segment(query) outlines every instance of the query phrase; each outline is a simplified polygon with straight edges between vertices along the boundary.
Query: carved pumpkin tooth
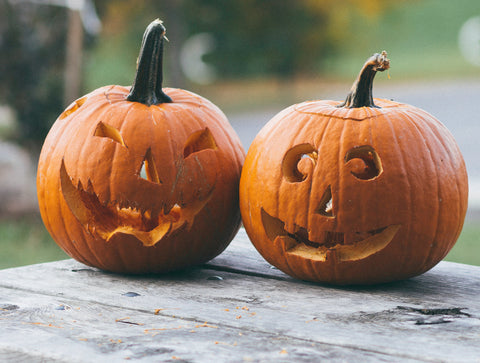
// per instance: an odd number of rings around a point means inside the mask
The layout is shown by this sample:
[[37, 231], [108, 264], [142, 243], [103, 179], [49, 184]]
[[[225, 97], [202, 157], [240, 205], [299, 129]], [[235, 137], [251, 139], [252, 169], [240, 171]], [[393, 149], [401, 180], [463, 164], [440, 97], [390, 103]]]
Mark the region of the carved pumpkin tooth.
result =
[[88, 179], [86, 192], [93, 194], [95, 193], [92, 181], [90, 180], [92, 179]]
[[274, 243], [279, 244], [281, 245], [282, 249], [286, 252], [287, 252], [296, 247], [297, 245], [298, 247], [298, 243], [295, 239], [288, 236], [277, 236], [275, 240], [274, 239]]
[[145, 218], [151, 219], [152, 215], [151, 211], [149, 210], [145, 210], [143, 214]]
[[309, 243], [310, 242], [309, 233], [307, 229], [296, 226], [297, 227], [295, 232], [294, 234], [297, 240], [301, 242], [305, 242]]
[[332, 263], [334, 264], [337, 260], [337, 251], [334, 249], [327, 249], [326, 251], [325, 249], [326, 257], [327, 258], [325, 258], [327, 262]]
[[287, 233], [294, 235], [297, 231], [297, 227], [295, 223], [291, 222], [286, 222], [284, 228]]
[[85, 190], [83, 188], [83, 186], [80, 180], [79, 180], [77, 184], [77, 190], [81, 191]]

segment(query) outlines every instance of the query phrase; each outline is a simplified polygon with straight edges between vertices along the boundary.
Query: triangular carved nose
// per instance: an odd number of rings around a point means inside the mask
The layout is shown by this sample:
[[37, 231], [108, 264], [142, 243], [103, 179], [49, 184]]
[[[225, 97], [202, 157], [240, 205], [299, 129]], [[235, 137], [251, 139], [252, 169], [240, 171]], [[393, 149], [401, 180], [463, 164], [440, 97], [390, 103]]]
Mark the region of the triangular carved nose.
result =
[[149, 148], [146, 153], [140, 170], [139, 176], [144, 179], [157, 184], [162, 184], [162, 182], [159, 177], [159, 176], [152, 153], [151, 149]]
[[333, 204], [331, 186], [329, 185], [324, 192], [317, 209], [316, 212], [326, 217], [330, 217], [331, 218], [335, 217], [333, 210]]

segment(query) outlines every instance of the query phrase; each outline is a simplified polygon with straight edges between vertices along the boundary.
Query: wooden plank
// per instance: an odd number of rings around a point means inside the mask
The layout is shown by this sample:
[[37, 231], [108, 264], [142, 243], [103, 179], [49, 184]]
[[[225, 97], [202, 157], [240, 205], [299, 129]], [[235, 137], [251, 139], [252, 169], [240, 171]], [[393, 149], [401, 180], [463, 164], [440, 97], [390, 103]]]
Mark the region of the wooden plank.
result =
[[[67, 261], [57, 268], [51, 264], [37, 266], [35, 280], [42, 276], [36, 285], [19, 284], [26, 294], [31, 290], [36, 290], [47, 296], [59, 295], [107, 310], [117, 307], [129, 310], [125, 316], [131, 316], [131, 310], [152, 315], [158, 308], [160, 316], [194, 322], [200, 324], [206, 321], [210, 324], [252, 332], [277, 335], [287, 341], [302, 340], [373, 353], [390, 355], [404, 359], [424, 359], [460, 361], [479, 356], [478, 346], [479, 308], [454, 311], [458, 306], [448, 302], [431, 301], [436, 294], [425, 300], [410, 294], [408, 288], [402, 295], [397, 287], [361, 291], [328, 288], [302, 283], [298, 284], [216, 271], [198, 270], [187, 273], [153, 278], [126, 278], [87, 269], [72, 261]], [[446, 313], [434, 314], [435, 309], [445, 309]], [[208, 280], [213, 276], [221, 276], [223, 280]], [[141, 295], [132, 297], [126, 296], [130, 291]], [[256, 344], [263, 347], [264, 341], [258, 339]], [[22, 281], [31, 274], [21, 274]], [[15, 299], [7, 303], [15, 306]], [[414, 309], [425, 309], [425, 314]], [[31, 305], [36, 306], [35, 298]]]
[[[7, 312], [0, 313], [0, 361], [97, 362], [112, 362], [130, 360], [160, 361], [164, 362], [177, 360], [199, 362], [284, 361], [307, 362], [322, 360], [337, 361], [355, 361], [359, 354], [356, 349], [281, 336], [273, 332], [261, 332], [162, 315], [135, 309], [128, 309], [57, 297], [8, 291], [0, 288], [0, 295], [8, 294], [18, 304], [16, 308], [11, 305]], [[361, 356], [370, 361], [391, 361], [393, 357], [386, 354], [364, 350]]]
[[[52, 333], [44, 341], [31, 332], [27, 334], [24, 326], [17, 326], [18, 341], [10, 337], [7, 330], [22, 320], [23, 310], [45, 323], [53, 307], [61, 303], [81, 307], [74, 320], [80, 324], [77, 333], [87, 337], [103, 331], [106, 336], [120, 337], [112, 321], [114, 317], [122, 316], [135, 317], [134, 323], [151, 323], [159, 321], [169, 327], [192, 324], [217, 325], [215, 341], [231, 344], [211, 347], [212, 337], [191, 336], [181, 329], [167, 330], [161, 334], [170, 353], [192, 361], [203, 361], [196, 355], [220, 350], [225, 352], [226, 361], [232, 361], [232, 354], [239, 351], [238, 361], [250, 357], [255, 361], [284, 360], [306, 361], [327, 356], [332, 359], [350, 360], [354, 351], [359, 357], [374, 361], [392, 361], [405, 360], [462, 362], [477, 361], [480, 354], [480, 267], [443, 262], [429, 272], [419, 277], [401, 282], [373, 287], [338, 288], [297, 281], [269, 267], [241, 234], [224, 253], [209, 265], [180, 273], [158, 276], [131, 277], [105, 273], [70, 260], [0, 271], [0, 305], [20, 307], [1, 317], [0, 351], [19, 350], [23, 331], [48, 351], [56, 351], [51, 339], [69, 351], [86, 349], [84, 343], [62, 333], [65, 329], [57, 330], [43, 326], [34, 326]], [[152, 349], [141, 337], [140, 331], [133, 331], [127, 338], [136, 343], [124, 344], [115, 357], [124, 359], [132, 344]], [[97, 321], [91, 317], [101, 311], [113, 312]], [[248, 338], [236, 339], [240, 333], [248, 334]], [[187, 342], [186, 347], [178, 347], [182, 341]], [[280, 354], [284, 348], [289, 355]], [[137, 326], [128, 322], [120, 324]]]

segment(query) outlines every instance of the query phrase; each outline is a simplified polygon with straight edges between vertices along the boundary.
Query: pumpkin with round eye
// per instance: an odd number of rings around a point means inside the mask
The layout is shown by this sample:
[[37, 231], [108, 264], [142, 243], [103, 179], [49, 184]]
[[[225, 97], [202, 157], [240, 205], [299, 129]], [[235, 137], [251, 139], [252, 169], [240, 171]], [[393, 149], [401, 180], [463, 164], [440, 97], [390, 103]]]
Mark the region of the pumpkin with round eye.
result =
[[166, 272], [205, 262], [222, 252], [239, 229], [238, 186], [244, 153], [241, 143], [222, 112], [205, 98], [181, 89], [162, 88], [162, 56], [165, 27], [157, 19], [148, 26], [143, 39], [135, 81], [133, 87], [109, 86], [100, 88], [77, 100], [60, 115], [50, 131], [43, 146], [38, 166], [37, 187], [40, 209], [43, 220], [52, 237], [69, 255], [86, 264], [110, 271], [132, 273]]
[[266, 260], [284, 272], [300, 279], [337, 284], [369, 284], [387, 282], [411, 277], [425, 272], [441, 260], [453, 246], [461, 231], [467, 207], [468, 182], [464, 161], [452, 135], [439, 121], [424, 111], [412, 106], [372, 97], [372, 83], [376, 72], [388, 69], [390, 63], [385, 53], [372, 55], [363, 67], [345, 102], [327, 101], [310, 101], [291, 106], [278, 114], [260, 131], [248, 151], [240, 183], [240, 207], [245, 228], [252, 242]]

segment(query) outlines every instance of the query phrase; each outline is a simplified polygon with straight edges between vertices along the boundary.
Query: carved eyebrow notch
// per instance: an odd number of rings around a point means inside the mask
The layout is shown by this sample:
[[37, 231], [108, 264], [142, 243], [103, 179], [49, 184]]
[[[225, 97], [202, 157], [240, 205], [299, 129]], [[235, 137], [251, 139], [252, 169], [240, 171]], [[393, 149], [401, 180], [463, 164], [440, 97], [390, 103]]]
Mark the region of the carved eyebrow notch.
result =
[[190, 135], [186, 142], [184, 146], [184, 158], [186, 158], [190, 155], [197, 152], [207, 149], [211, 149], [215, 150], [219, 148], [218, 147], [214, 138], [209, 128], [205, 128], [205, 129], [197, 131]]
[[104, 123], [104, 122], [100, 121], [97, 125], [97, 126], [94, 132], [94, 136], [109, 138], [125, 147], [126, 147], [126, 145], [120, 132], [114, 127]]

